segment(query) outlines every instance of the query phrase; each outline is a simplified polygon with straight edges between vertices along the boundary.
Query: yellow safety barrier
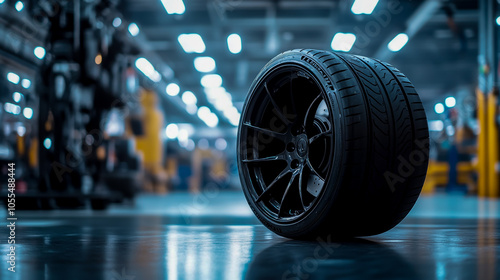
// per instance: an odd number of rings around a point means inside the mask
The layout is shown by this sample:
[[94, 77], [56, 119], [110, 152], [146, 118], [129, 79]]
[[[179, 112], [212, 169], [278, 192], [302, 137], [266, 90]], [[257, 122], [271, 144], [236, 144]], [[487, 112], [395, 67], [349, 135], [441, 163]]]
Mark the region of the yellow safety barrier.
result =
[[[422, 193], [426, 194], [433, 193], [438, 186], [444, 186], [448, 184], [449, 178], [449, 171], [450, 165], [446, 162], [439, 162], [430, 160], [427, 175], [422, 191]], [[469, 162], [459, 162], [457, 165], [457, 183], [461, 185], [466, 185], [469, 192], [474, 192], [477, 188], [473, 176], [477, 171], [476, 167], [473, 163]]]

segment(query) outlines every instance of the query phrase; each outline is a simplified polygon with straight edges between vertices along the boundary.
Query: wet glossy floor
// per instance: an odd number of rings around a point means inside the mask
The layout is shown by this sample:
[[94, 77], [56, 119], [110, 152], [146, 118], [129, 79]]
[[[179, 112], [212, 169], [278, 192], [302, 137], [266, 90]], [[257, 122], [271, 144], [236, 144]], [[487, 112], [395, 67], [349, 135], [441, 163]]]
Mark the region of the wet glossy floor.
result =
[[[8, 272], [6, 238], [1, 241], [2, 255], [0, 279], [100, 279], [111, 280], [136, 279], [362, 279], [500, 279], [500, 209], [498, 200], [482, 200], [472, 197], [441, 195], [421, 198], [409, 217], [401, 224], [389, 232], [373, 237], [340, 242], [306, 242], [290, 240], [276, 236], [260, 224], [253, 216], [239, 192], [194, 195], [172, 194], [164, 197], [140, 196], [135, 206], [117, 206], [104, 213], [85, 211], [18, 212], [16, 273]], [[1, 218], [5, 221], [5, 213], [1, 212]], [[2, 228], [2, 236], [6, 236], [6, 231]]]

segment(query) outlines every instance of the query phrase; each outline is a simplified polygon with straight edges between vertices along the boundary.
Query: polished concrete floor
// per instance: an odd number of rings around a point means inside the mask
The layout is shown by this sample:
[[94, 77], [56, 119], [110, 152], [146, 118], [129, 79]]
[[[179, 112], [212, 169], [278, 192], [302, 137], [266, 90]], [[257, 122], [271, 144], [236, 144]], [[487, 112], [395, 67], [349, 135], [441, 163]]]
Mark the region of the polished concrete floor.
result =
[[[460, 195], [444, 195], [422, 196], [408, 217], [392, 231], [373, 237], [339, 242], [318, 241], [314, 242], [295, 241], [279, 237], [260, 225], [247, 206], [240, 192], [212, 192], [194, 196], [182, 193], [175, 193], [161, 197], [141, 195], [133, 206], [119, 205], [105, 212], [94, 212], [87, 210], [39, 212], [18, 212], [16, 273], [8, 272], [6, 231], [2, 228], [0, 279], [103, 279], [107, 280], [140, 279], [367, 279], [500, 279], [500, 204], [498, 200], [479, 199]], [[0, 217], [5, 221], [6, 213], [0, 212]]]

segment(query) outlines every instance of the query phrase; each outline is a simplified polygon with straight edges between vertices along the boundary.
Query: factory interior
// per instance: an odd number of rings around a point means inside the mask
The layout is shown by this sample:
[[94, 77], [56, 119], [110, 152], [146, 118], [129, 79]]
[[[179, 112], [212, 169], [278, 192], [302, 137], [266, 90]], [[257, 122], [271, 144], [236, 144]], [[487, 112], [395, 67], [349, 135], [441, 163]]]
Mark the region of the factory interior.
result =
[[[0, 0], [0, 191], [2, 207], [0, 279], [427, 279], [500, 279], [500, 75], [500, 2], [493, 0], [39, 0]], [[251, 84], [270, 60], [289, 49], [308, 53], [318, 50], [360, 55], [391, 63], [411, 80], [423, 104], [429, 132], [429, 163], [419, 198], [404, 220], [385, 233], [346, 239], [322, 238], [303, 240], [283, 237], [264, 226], [245, 199], [238, 153], [238, 129], [249, 124], [241, 122]]]

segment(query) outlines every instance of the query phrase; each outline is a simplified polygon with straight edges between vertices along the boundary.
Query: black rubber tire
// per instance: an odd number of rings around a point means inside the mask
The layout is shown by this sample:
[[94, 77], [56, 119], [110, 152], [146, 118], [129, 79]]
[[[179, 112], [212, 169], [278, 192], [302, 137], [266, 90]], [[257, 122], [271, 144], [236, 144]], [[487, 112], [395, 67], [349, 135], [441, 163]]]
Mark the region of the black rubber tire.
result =
[[[366, 236], [382, 233], [396, 226], [410, 211], [418, 198], [425, 179], [428, 164], [429, 136], [426, 115], [415, 88], [405, 75], [389, 64], [369, 58], [349, 54], [309, 49], [286, 51], [271, 60], [261, 71], [253, 82], [243, 108], [238, 134], [238, 163], [243, 191], [252, 210], [262, 223], [277, 234], [291, 238], [310, 238], [329, 235], [337, 237]], [[242, 128], [250, 113], [249, 108], [264, 80], [276, 69], [285, 64], [298, 66], [312, 74], [319, 82], [329, 102], [333, 120], [334, 147], [333, 164], [317, 202], [299, 219], [292, 222], [282, 222], [267, 215], [263, 209], [262, 202], [257, 202], [253, 191], [256, 187], [243, 162], [246, 139], [242, 135]]]

